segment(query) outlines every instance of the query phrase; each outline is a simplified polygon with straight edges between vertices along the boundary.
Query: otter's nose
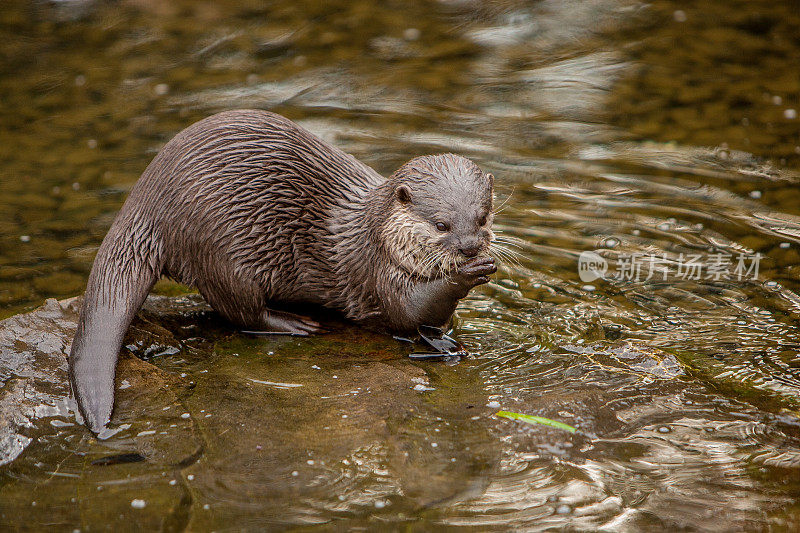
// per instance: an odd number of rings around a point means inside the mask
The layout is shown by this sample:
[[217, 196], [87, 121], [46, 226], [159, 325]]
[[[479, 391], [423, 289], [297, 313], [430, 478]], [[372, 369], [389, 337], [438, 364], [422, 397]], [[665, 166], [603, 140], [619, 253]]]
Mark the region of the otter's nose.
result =
[[459, 252], [465, 256], [470, 258], [477, 256], [481, 249], [481, 244], [469, 244], [467, 245], [463, 245], [459, 248]]

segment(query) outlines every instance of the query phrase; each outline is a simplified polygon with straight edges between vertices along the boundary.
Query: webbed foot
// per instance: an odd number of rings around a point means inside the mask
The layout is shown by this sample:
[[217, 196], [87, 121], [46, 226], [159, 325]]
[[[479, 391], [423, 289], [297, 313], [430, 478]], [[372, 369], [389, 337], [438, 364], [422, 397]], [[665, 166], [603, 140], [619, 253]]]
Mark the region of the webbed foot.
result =
[[242, 330], [243, 333], [258, 335], [282, 335], [305, 336], [325, 332], [319, 323], [307, 317], [283, 311], [267, 310], [262, 313], [260, 324], [257, 325], [262, 329], [258, 331], [248, 330]]

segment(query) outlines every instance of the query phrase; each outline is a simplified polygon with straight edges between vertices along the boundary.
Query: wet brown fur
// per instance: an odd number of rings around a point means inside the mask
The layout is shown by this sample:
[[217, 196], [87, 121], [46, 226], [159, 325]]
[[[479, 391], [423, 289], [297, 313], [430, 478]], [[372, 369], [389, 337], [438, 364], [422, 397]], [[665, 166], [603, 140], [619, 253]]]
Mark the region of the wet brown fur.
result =
[[[245, 110], [220, 113], [182, 130], [157, 155], [135, 185], [99, 249], [90, 277], [70, 358], [70, 378], [87, 425], [97, 432], [109, 420], [113, 403], [113, 378], [117, 355], [128, 325], [161, 274], [197, 288], [210, 305], [231, 321], [249, 328], [263, 328], [270, 314], [270, 304], [315, 304], [336, 310], [353, 320], [401, 333], [412, 331], [422, 324], [441, 326], [449, 320], [463, 291], [437, 285], [446, 297], [429, 298], [422, 284], [437, 279], [446, 280], [449, 272], [458, 267], [458, 241], [443, 247], [426, 211], [468, 212], [465, 219], [491, 212], [492, 182], [472, 161], [450, 154], [412, 159], [387, 180], [353, 157], [332, 146], [280, 115], [263, 111]], [[486, 250], [493, 236], [488, 226], [472, 230]], [[401, 184], [412, 192], [409, 205], [398, 200], [397, 189]]]

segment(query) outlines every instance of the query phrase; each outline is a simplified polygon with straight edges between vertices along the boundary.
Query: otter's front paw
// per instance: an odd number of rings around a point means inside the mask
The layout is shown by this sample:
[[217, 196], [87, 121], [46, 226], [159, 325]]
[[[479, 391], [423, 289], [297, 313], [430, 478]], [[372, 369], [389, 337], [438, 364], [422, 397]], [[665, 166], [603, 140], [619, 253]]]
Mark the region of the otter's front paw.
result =
[[455, 282], [468, 290], [478, 285], [487, 283], [489, 280], [489, 276], [497, 271], [497, 267], [492, 257], [479, 256], [471, 259], [460, 265], [454, 279]]

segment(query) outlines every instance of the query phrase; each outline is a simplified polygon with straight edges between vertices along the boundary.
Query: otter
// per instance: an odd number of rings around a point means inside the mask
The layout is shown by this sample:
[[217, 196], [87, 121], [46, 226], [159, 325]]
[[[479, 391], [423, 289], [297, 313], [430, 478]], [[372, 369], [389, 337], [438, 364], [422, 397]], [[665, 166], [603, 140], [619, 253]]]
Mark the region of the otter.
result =
[[308, 304], [329, 308], [364, 326], [398, 334], [414, 333], [419, 326], [446, 326], [459, 302], [474, 287], [488, 282], [496, 267], [492, 251], [493, 177], [468, 159], [451, 154], [418, 157], [402, 165], [388, 180], [366, 165], [278, 114], [259, 110], [221, 112], [187, 127], [162, 148], [136, 183], [101, 244], [90, 273], [69, 358], [69, 380], [84, 422], [96, 434], [105, 428], [113, 411], [115, 367], [125, 333], [152, 287], [162, 275], [195, 288], [216, 311], [238, 326], [270, 332], [308, 335], [322, 330], [315, 320], [286, 311], [287, 305]]

